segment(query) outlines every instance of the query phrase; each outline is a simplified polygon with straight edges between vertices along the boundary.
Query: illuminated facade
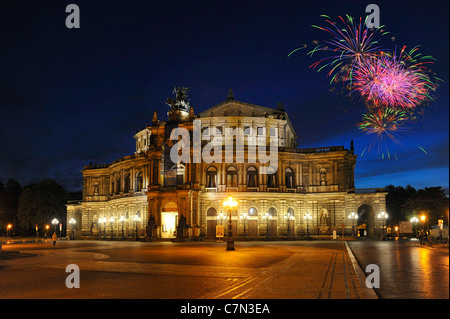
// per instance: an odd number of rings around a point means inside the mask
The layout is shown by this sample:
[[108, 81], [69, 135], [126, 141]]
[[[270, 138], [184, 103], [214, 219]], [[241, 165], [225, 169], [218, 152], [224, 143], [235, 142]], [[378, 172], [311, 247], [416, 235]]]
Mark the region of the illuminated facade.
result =
[[[356, 232], [358, 224], [364, 224], [367, 236], [375, 236], [379, 234], [384, 223], [376, 218], [378, 213], [385, 210], [385, 194], [383, 190], [375, 189], [357, 190], [354, 185], [354, 172], [356, 161], [352, 146], [348, 149], [338, 146], [303, 149], [296, 147], [297, 134], [281, 104], [272, 109], [235, 100], [231, 91], [225, 101], [197, 115], [187, 99], [187, 89], [179, 88], [174, 91], [176, 97], [165, 102], [170, 106], [167, 121], [160, 121], [154, 113], [151, 125], [135, 134], [136, 152], [105, 165], [91, 165], [83, 168], [83, 197], [81, 202], [67, 204], [67, 220], [74, 218], [77, 222], [73, 226], [73, 235], [78, 238], [175, 238], [178, 224], [185, 221], [186, 227], [177, 237], [197, 239], [213, 239], [216, 235], [216, 225], [228, 225], [227, 211], [222, 206], [223, 201], [230, 195], [240, 204], [231, 214], [233, 237], [250, 239], [265, 238], [303, 238], [307, 233], [312, 236], [329, 238], [335, 230], [339, 236], [343, 231], [348, 235]], [[276, 166], [270, 166], [252, 155], [255, 148], [264, 145], [269, 150], [269, 145], [276, 145]], [[187, 139], [171, 135], [176, 128], [188, 133]], [[358, 213], [359, 218], [356, 222], [348, 217], [353, 212]], [[196, 127], [201, 131], [200, 140], [195, 134]], [[193, 144], [182, 149], [186, 142]], [[309, 221], [304, 217], [308, 214], [312, 217]], [[69, 234], [72, 229], [68, 223]]]

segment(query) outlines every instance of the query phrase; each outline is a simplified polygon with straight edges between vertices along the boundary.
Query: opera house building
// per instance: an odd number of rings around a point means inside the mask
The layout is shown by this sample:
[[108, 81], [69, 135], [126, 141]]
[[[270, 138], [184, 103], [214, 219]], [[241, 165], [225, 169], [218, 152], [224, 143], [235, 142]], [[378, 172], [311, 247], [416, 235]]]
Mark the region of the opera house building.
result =
[[[352, 145], [305, 148], [298, 147], [296, 131], [282, 105], [271, 108], [235, 100], [230, 89], [225, 101], [200, 113], [195, 113], [187, 95], [188, 88], [179, 87], [174, 90], [174, 98], [167, 99], [168, 111], [166, 121], [159, 120], [155, 111], [150, 125], [135, 133], [135, 152], [107, 164], [91, 164], [82, 169], [83, 182], [82, 201], [67, 203], [67, 234], [79, 239], [112, 239], [157, 240], [161, 238], [191, 240], [215, 240], [220, 235], [221, 225], [225, 227], [224, 237], [231, 235], [237, 240], [275, 239], [330, 238], [335, 235], [376, 237], [382, 233], [384, 224], [377, 216], [386, 209], [384, 189], [355, 189], [354, 172], [357, 159]], [[237, 206], [230, 209], [223, 204], [231, 196]]]

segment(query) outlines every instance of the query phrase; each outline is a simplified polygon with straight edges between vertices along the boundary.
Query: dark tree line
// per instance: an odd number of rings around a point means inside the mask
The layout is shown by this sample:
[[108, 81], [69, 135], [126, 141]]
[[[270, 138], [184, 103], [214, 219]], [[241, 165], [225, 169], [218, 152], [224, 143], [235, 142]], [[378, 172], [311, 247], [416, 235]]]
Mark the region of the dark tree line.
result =
[[13, 179], [9, 179], [5, 185], [0, 179], [0, 236], [6, 233], [6, 226], [9, 222], [14, 225], [17, 224], [17, 220], [18, 202], [23, 190], [19, 182]]
[[410, 220], [413, 216], [418, 217], [423, 214], [427, 216], [429, 225], [437, 224], [438, 219], [443, 219], [444, 223], [448, 224], [448, 219], [449, 199], [446, 195], [442, 187], [427, 187], [417, 190], [413, 187], [409, 185], [405, 187], [399, 186], [389, 185], [385, 187], [387, 192], [386, 201], [386, 209], [389, 215], [389, 223], [394, 225], [401, 221]]
[[55, 218], [65, 225], [66, 213], [66, 204], [68, 200], [77, 199], [81, 199], [81, 192], [68, 192], [62, 185], [51, 179], [45, 179], [39, 182], [26, 185], [22, 188], [19, 182], [13, 179], [9, 179], [5, 186], [0, 179], [0, 236], [4, 236], [6, 232], [6, 225], [10, 223], [13, 227], [12, 231], [13, 235], [21, 235], [26, 236], [35, 234], [35, 225], [37, 224], [41, 232], [48, 223], [51, 227], [51, 220]]

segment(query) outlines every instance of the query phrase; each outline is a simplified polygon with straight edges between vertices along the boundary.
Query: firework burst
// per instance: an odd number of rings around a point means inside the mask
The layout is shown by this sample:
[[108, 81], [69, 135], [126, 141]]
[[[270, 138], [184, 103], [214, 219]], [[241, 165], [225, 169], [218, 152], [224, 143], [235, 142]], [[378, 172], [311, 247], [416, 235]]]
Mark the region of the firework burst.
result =
[[[311, 64], [310, 68], [319, 72], [325, 69], [329, 69], [327, 76], [331, 78], [330, 83], [342, 83], [342, 92], [351, 97], [360, 97], [367, 109], [367, 113], [363, 115], [362, 122], [357, 124], [360, 131], [374, 138], [369, 146], [365, 147], [362, 154], [378, 145], [378, 151], [382, 153], [383, 159], [385, 152], [390, 159], [389, 144], [400, 145], [398, 132], [406, 131], [406, 124], [417, 119], [418, 113], [422, 113], [422, 109], [428, 102], [433, 100], [432, 95], [437, 87], [436, 82], [441, 80], [433, 75], [428, 67], [435, 60], [430, 56], [420, 54], [417, 46], [408, 51], [404, 45], [397, 55], [396, 49], [392, 53], [382, 49], [379, 43], [379, 39], [388, 33], [384, 30], [384, 26], [374, 29], [367, 28], [367, 23], [361, 18], [355, 20], [347, 14], [346, 19], [340, 16], [337, 23], [328, 16], [322, 15], [326, 22], [323, 27], [315, 25], [313, 27], [326, 32], [331, 37], [324, 42], [313, 41], [314, 48], [307, 53], [310, 57], [326, 53], [324, 57]], [[289, 53], [288, 57], [298, 50], [308, 48], [307, 44]], [[422, 147], [418, 146], [421, 151], [428, 155]], [[397, 40], [392, 36], [391, 41]]]
[[380, 107], [369, 111], [369, 112], [363, 115], [362, 122], [358, 123], [357, 125], [360, 130], [366, 134], [373, 136], [372, 141], [368, 149], [369, 151], [377, 145], [378, 152], [382, 152], [383, 158], [385, 151], [390, 158], [390, 154], [387, 141], [390, 141], [397, 145], [401, 145], [398, 139], [399, 132], [404, 131], [406, 122], [408, 118], [406, 114], [403, 110], [388, 108], [384, 108]]
[[403, 47], [399, 56], [381, 52], [377, 55], [367, 58], [364, 62], [360, 63], [355, 67], [353, 79], [353, 88], [352, 92], [359, 94], [362, 98], [370, 102], [375, 101], [383, 106], [390, 107], [413, 108], [428, 100], [433, 100], [429, 93], [436, 88], [428, 73], [430, 71], [426, 68], [426, 64], [431, 62], [422, 58], [420, 60], [414, 59], [410, 53], [405, 53], [405, 47]]
[[[359, 22], [355, 22], [351, 16], [347, 15], [347, 23], [342, 16], [338, 16], [342, 25], [331, 21], [330, 16], [322, 15], [326, 20], [327, 25], [324, 27], [313, 25], [316, 28], [329, 33], [332, 37], [321, 44], [316, 45], [314, 49], [307, 53], [311, 56], [318, 52], [323, 51], [331, 54], [311, 64], [310, 68], [320, 71], [325, 68], [330, 68], [327, 76], [331, 77], [330, 83], [338, 80], [346, 81], [351, 80], [354, 66], [362, 62], [367, 58], [374, 55], [381, 49], [375, 37], [381, 36], [387, 33], [381, 27], [372, 31], [366, 27], [366, 23], [360, 18]], [[288, 56], [300, 49], [304, 49], [304, 46], [291, 52]]]

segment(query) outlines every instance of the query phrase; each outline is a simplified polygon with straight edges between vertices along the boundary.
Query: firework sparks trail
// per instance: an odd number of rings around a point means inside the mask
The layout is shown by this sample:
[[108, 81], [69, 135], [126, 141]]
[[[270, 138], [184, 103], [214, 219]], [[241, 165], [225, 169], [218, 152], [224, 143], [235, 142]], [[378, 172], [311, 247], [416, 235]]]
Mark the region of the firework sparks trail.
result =
[[[330, 83], [339, 79], [343, 81], [351, 80], [354, 66], [362, 62], [367, 58], [377, 53], [381, 49], [376, 38], [377, 34], [383, 35], [387, 33], [380, 27], [373, 32], [366, 27], [366, 23], [361, 18], [357, 24], [350, 15], [346, 15], [348, 23], [339, 15], [340, 22], [344, 23], [342, 28], [336, 23], [331, 21], [330, 16], [322, 15], [321, 17], [326, 18], [327, 26], [323, 27], [315, 25], [313, 27], [327, 32], [331, 35], [331, 39], [323, 42], [323, 44], [319, 44], [307, 54], [311, 56], [318, 52], [325, 51], [332, 54], [313, 63], [309, 68], [316, 69], [320, 72], [324, 68], [331, 67], [327, 75], [332, 78]], [[304, 46], [291, 52], [288, 57], [293, 53], [306, 47]]]
[[373, 139], [368, 149], [369, 152], [376, 144], [379, 152], [382, 152], [382, 154], [385, 150], [390, 158], [390, 154], [385, 139], [388, 139], [398, 145], [402, 145], [398, 140], [398, 133], [405, 130], [404, 126], [408, 118], [406, 114], [403, 110], [388, 108], [377, 108], [363, 115], [363, 118], [362, 122], [357, 124], [359, 129], [366, 134], [373, 135]]
[[370, 57], [355, 67], [353, 81], [353, 92], [357, 93], [363, 98], [368, 101], [375, 101], [384, 106], [389, 107], [414, 108], [427, 100], [431, 100], [430, 91], [435, 89], [436, 87], [428, 74], [428, 70], [425, 65], [432, 62], [423, 59], [419, 60], [414, 59], [410, 53], [405, 53], [405, 47], [403, 47], [399, 56], [387, 54], [382, 52], [378, 55]]
[[[436, 81], [443, 81], [432, 74], [427, 67], [435, 59], [430, 56], [425, 56], [418, 52], [418, 47], [413, 47], [409, 52], [404, 45], [397, 56], [396, 50], [392, 53], [382, 49], [378, 41], [383, 36], [390, 32], [383, 30], [384, 26], [374, 29], [367, 28], [366, 22], [359, 18], [359, 22], [346, 14], [347, 21], [340, 16], [337, 24], [329, 16], [321, 15], [326, 21], [325, 27], [313, 25], [313, 27], [326, 32], [332, 36], [324, 42], [314, 41], [315, 47], [307, 53], [310, 57], [321, 52], [329, 54], [311, 64], [310, 68], [319, 71], [329, 67], [327, 77], [331, 77], [330, 83], [342, 82], [350, 97], [357, 96], [361, 97], [368, 111], [363, 117], [362, 122], [357, 124], [358, 128], [364, 133], [373, 137], [372, 141], [369, 146], [364, 147], [362, 154], [378, 145], [378, 151], [382, 151], [382, 158], [385, 153], [390, 159], [390, 153], [387, 146], [388, 142], [392, 142], [396, 145], [401, 145], [398, 139], [398, 132], [406, 130], [407, 120], [415, 120], [427, 101], [433, 101], [431, 93], [437, 89]], [[288, 57], [298, 50], [307, 48], [306, 44], [289, 53]], [[428, 155], [422, 146], [417, 147]]]

